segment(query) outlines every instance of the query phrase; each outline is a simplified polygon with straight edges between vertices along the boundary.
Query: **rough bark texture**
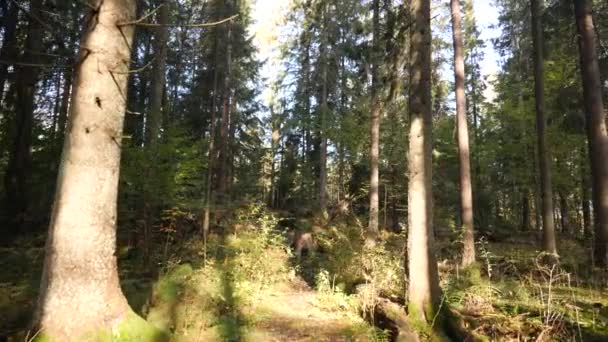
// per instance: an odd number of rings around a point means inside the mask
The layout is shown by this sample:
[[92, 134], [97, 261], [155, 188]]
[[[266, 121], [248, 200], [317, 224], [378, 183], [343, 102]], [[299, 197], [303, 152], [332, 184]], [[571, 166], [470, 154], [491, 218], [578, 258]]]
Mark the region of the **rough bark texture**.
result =
[[467, 109], [465, 89], [465, 72], [463, 38], [460, 7], [459, 0], [451, 0], [454, 55], [457, 122], [458, 148], [459, 152], [460, 192], [460, 198], [461, 216], [463, 232], [463, 248], [462, 265], [465, 267], [469, 266], [475, 262], [475, 251], [472, 190], [469, 141], [468, 124], [466, 113]]
[[410, 125], [408, 165], [409, 169], [408, 208], [408, 227], [409, 287], [408, 291], [409, 307], [409, 313], [413, 319], [424, 322], [431, 322], [435, 316], [440, 302], [440, 292], [438, 282], [437, 264], [435, 259], [433, 247], [434, 242], [432, 196], [432, 139], [431, 52], [430, 0], [411, 0], [412, 23], [410, 45], [411, 80], [410, 85], [410, 106], [411, 116]]
[[545, 108], [544, 83], [544, 58], [543, 45], [544, 43], [542, 23], [542, 8], [540, 0], [531, 0], [532, 22], [532, 30], [534, 54], [535, 99], [538, 156], [540, 179], [543, 229], [543, 250], [548, 253], [557, 254], [555, 234], [555, 227], [553, 214], [554, 208], [551, 176], [550, 153], [547, 146]]
[[370, 186], [369, 195], [370, 205], [369, 209], [368, 242], [374, 242], [378, 235], [379, 207], [379, 158], [380, 124], [381, 106], [379, 94], [378, 60], [381, 58], [378, 43], [380, 34], [379, 21], [379, 0], [373, 0], [373, 45], [372, 68], [371, 103], [371, 133], [370, 156]]
[[574, 0], [579, 43], [581, 71], [583, 83], [585, 117], [592, 177], [592, 192], [595, 222], [595, 261], [602, 266], [608, 266], [608, 163], [608, 135], [607, 135], [599, 67], [592, 14], [592, 0]]
[[[29, 178], [31, 170], [31, 151], [35, 95], [40, 69], [27, 66], [16, 66], [16, 72], [17, 76], [15, 81], [16, 99], [14, 126], [14, 134], [6, 171], [4, 178], [8, 212], [12, 214], [16, 229], [21, 229], [26, 218], [29, 199]], [[31, 19], [28, 24], [27, 35], [24, 47], [24, 51], [20, 59], [22, 63], [36, 64], [42, 50], [43, 40], [43, 28], [39, 20]], [[30, 9], [36, 16], [42, 9], [42, 0], [31, 0]]]
[[101, 331], [114, 331], [133, 314], [120, 288], [116, 257], [116, 208], [121, 146], [131, 43], [133, 35], [133, 26], [118, 26], [119, 23], [133, 20], [135, 13], [135, 0], [97, 0], [90, 3], [92, 8], [82, 42], [72, 97], [67, 133], [64, 145], [49, 233], [37, 311], [35, 318], [36, 324], [49, 338], [60, 341], [83, 340], [85, 335], [97, 334]]

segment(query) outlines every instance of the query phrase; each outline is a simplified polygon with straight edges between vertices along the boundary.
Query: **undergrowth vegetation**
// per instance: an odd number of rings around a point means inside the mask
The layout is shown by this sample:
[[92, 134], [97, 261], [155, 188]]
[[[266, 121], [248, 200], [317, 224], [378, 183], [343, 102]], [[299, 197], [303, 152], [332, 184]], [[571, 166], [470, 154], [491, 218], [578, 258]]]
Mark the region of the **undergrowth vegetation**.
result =
[[[269, 211], [264, 205], [254, 204], [237, 208], [213, 226], [206, 243], [191, 225], [196, 219], [190, 210], [175, 208], [167, 211], [159, 224], [155, 240], [154, 269], [142, 268], [141, 256], [128, 247], [128, 239], [123, 239], [119, 261], [123, 289], [132, 307], [150, 322], [177, 341], [280, 341], [303, 340], [321, 336], [334, 340], [390, 341], [395, 338], [395, 331], [377, 316], [378, 305], [384, 299], [406, 308], [406, 234], [383, 231], [375, 248], [366, 248], [363, 225], [355, 216], [332, 221], [321, 218], [293, 218], [286, 213]], [[457, 319], [481, 341], [604, 341], [608, 335], [608, 299], [605, 295], [606, 275], [590, 267], [581, 241], [561, 239], [567, 246], [558, 263], [547, 263], [542, 254], [522, 242], [493, 243], [482, 237], [478, 242], [478, 265], [464, 269], [459, 267], [459, 246], [454, 237], [450, 236], [438, 240], [438, 255], [443, 301]], [[40, 268], [42, 239], [33, 239], [17, 250], [1, 250], [4, 270], [1, 281], [0, 310], [5, 316], [0, 325], [4, 336], [25, 336], [37, 291]], [[308, 232], [314, 237], [314, 243], [306, 245], [300, 257], [294, 253], [294, 239]]]

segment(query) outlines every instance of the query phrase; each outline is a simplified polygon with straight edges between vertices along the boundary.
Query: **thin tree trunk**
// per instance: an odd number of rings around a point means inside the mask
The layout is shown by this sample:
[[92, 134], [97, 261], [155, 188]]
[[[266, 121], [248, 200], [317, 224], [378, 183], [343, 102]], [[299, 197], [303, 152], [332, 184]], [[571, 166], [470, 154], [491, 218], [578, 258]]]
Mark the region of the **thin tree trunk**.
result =
[[373, 0], [373, 46], [372, 63], [371, 108], [371, 133], [370, 156], [370, 183], [369, 198], [370, 202], [369, 209], [369, 220], [366, 244], [373, 245], [378, 236], [379, 214], [379, 174], [380, 132], [380, 125], [381, 107], [379, 89], [379, 66], [378, 60], [381, 58], [379, 48], [380, 30], [379, 15], [380, 17], [379, 0]]
[[465, 73], [463, 40], [461, 22], [461, 16], [459, 0], [451, 0], [451, 4], [453, 35], [455, 74], [456, 102], [457, 110], [457, 123], [460, 181], [460, 197], [461, 217], [463, 229], [463, 250], [462, 263], [463, 267], [469, 266], [475, 262], [475, 251], [472, 190], [468, 125], [466, 112]]
[[541, 192], [543, 231], [543, 248], [546, 253], [557, 254], [554, 219], [553, 214], [553, 197], [551, 176], [550, 153], [547, 145], [546, 128], [544, 85], [544, 64], [542, 15], [543, 10], [540, 0], [531, 0], [532, 20], [532, 29], [534, 52], [534, 62], [536, 117], [537, 139]]
[[326, 134], [326, 118], [328, 109], [327, 98], [327, 66], [324, 64], [322, 74], [323, 72], [322, 81], [323, 82], [322, 89], [321, 102], [320, 121], [320, 136], [321, 140], [320, 144], [319, 167], [318, 195], [319, 201], [319, 208], [321, 213], [325, 214], [327, 206], [326, 202], [327, 192], [327, 146], [328, 144]]
[[[4, 20], [4, 26], [2, 46], [0, 50], [0, 59], [4, 61], [15, 61], [17, 53], [17, 45], [16, 33], [17, 29], [19, 8], [17, 3], [12, 1], [7, 1], [6, 6], [6, 14]], [[8, 74], [9, 64], [4, 63], [0, 63], [0, 106], [3, 102], [5, 85], [8, 78]]]
[[[147, 113], [145, 135], [145, 146], [149, 153], [149, 157], [153, 158], [158, 144], [163, 115], [163, 101], [165, 89], [166, 77], [165, 73], [167, 54], [168, 30], [167, 26], [162, 26], [155, 29], [154, 50], [154, 66], [151, 85], [150, 104], [150, 109]], [[150, 190], [145, 187], [143, 195], [144, 215], [144, 248], [143, 256], [144, 268], [149, 268], [151, 259], [152, 241], [155, 208], [153, 196]], [[164, 0], [159, 2], [158, 19], [158, 24], [163, 25], [168, 23], [169, 10], [167, 1]], [[156, 165], [152, 161], [145, 170], [146, 176], [145, 183], [158, 177]]]
[[441, 295], [439, 287], [437, 265], [434, 254], [433, 210], [432, 197], [432, 115], [431, 76], [431, 39], [430, 16], [430, 0], [411, 0], [412, 25], [410, 42], [411, 46], [410, 53], [411, 72], [410, 89], [410, 125], [408, 162], [409, 166], [408, 208], [408, 239], [409, 275], [408, 304], [410, 316], [416, 320], [429, 323], [434, 319], [439, 308]]
[[[29, 199], [29, 178], [31, 170], [31, 153], [32, 135], [34, 116], [36, 87], [39, 75], [40, 68], [24, 66], [16, 66], [17, 77], [15, 83], [16, 96], [15, 121], [15, 133], [10, 151], [7, 167], [4, 179], [8, 212], [12, 214], [16, 230], [22, 230], [26, 219]], [[34, 64], [38, 62], [43, 43], [43, 29], [39, 20], [31, 19], [28, 24], [27, 36], [24, 47], [24, 52], [20, 60], [25, 63]], [[42, 7], [42, 0], [31, 0], [30, 5], [31, 13], [41, 13]]]
[[602, 266], [608, 266], [608, 165], [606, 161], [608, 157], [608, 139], [606, 127], [600, 75], [592, 14], [592, 0], [574, 0], [579, 42], [581, 70], [583, 82], [583, 88], [585, 108], [585, 114], [592, 178], [592, 184], [595, 226], [595, 261]]
[[231, 97], [232, 47], [232, 26], [229, 22], [226, 29], [227, 31], [226, 39], [227, 49], [225, 61], [226, 65], [225, 64], [226, 69], [223, 82], [223, 90], [222, 94], [223, 98], [223, 106], [220, 129], [219, 146], [219, 162], [218, 185], [218, 195], [222, 203], [224, 201], [228, 187], [228, 158], [230, 121], [230, 112], [232, 107], [231, 103], [232, 99]]
[[529, 202], [528, 191], [524, 190], [522, 194], [521, 202], [522, 204], [522, 221], [521, 230], [524, 231], [528, 231], [530, 227], [530, 206]]
[[589, 191], [590, 185], [589, 186], [588, 168], [586, 167], [586, 163], [587, 159], [584, 157], [586, 154], [585, 148], [581, 148], [581, 153], [580, 178], [581, 184], [581, 204], [583, 216], [582, 232], [584, 237], [587, 238], [592, 236], [591, 212], [589, 203], [590, 199]]
[[63, 78], [64, 78], [63, 83], [61, 99], [61, 102], [59, 107], [59, 111], [57, 125], [57, 133], [59, 137], [63, 137], [65, 132], [66, 126], [67, 117], [70, 103], [70, 95], [72, 87], [72, 73], [73, 71], [71, 67], [69, 67], [64, 71]]
[[558, 192], [558, 194], [560, 202], [560, 214], [562, 233], [569, 233], [573, 234], [574, 233], [571, 228], [570, 224], [570, 220], [568, 214], [567, 199], [565, 195], [561, 192]]
[[214, 48], [215, 52], [212, 104], [210, 121], [209, 136], [208, 162], [206, 178], [205, 197], [205, 205], [202, 231], [204, 240], [205, 256], [206, 254], [206, 245], [210, 227], [210, 214], [211, 208], [214, 202], [212, 187], [213, 175], [215, 166], [216, 152], [216, 147], [215, 143], [216, 137], [217, 114], [218, 86], [218, 81], [219, 75], [218, 71], [219, 61], [219, 51], [218, 47], [219, 43], [219, 35], [217, 29], [215, 32]]
[[[82, 41], [77, 74], [75, 81], [67, 136], [65, 142], [47, 243], [40, 293], [35, 321], [42, 334], [53, 340], [84, 340], [103, 332], [111, 334], [137, 334], [131, 331], [120, 331], [127, 320], [138, 319], [131, 310], [120, 288], [116, 257], [116, 209], [121, 147], [128, 73], [130, 54], [134, 26], [118, 26], [122, 22], [132, 21], [135, 16], [135, 0], [92, 0], [87, 30]], [[151, 340], [151, 336], [131, 336], [135, 340]]]

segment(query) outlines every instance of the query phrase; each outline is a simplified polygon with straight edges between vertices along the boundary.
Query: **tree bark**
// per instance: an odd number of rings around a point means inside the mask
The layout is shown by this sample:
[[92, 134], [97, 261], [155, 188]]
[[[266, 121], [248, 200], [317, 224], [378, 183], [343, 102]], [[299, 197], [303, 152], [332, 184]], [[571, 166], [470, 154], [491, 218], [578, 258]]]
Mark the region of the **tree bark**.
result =
[[217, 30], [215, 32], [214, 47], [215, 51], [214, 62], [214, 71], [211, 107], [211, 114], [209, 126], [209, 136], [208, 161], [206, 178], [205, 197], [205, 205], [202, 230], [205, 247], [205, 249], [210, 226], [211, 215], [210, 212], [214, 201], [212, 187], [213, 175], [215, 166], [216, 152], [215, 142], [216, 138], [216, 126], [218, 91], [218, 81], [219, 75], [218, 71], [219, 61], [219, 51], [218, 47], [219, 37]]
[[[119, 26], [120, 23], [131, 21], [135, 18], [135, 0], [98, 0], [90, 2], [91, 8], [86, 31], [82, 40], [76, 78], [74, 82], [67, 135], [65, 140], [56, 193], [47, 243], [38, 306], [34, 321], [37, 328], [50, 339], [59, 341], [86, 340], [102, 332], [113, 334], [120, 332], [121, 325], [134, 316], [120, 288], [116, 256], [116, 210], [121, 148], [131, 44], [133, 36], [133, 25]], [[136, 333], [128, 330], [122, 332], [129, 334]]]
[[379, 65], [378, 61], [381, 57], [379, 49], [380, 27], [379, 19], [380, 13], [379, 4], [379, 0], [373, 0], [373, 47], [371, 73], [372, 71], [371, 100], [371, 133], [370, 156], [370, 183], [369, 198], [370, 202], [369, 213], [369, 222], [367, 232], [367, 242], [373, 245], [378, 236], [379, 214], [379, 180], [380, 126], [381, 106], [379, 92]]
[[585, 117], [592, 177], [592, 190], [595, 224], [595, 260], [601, 266], [608, 266], [608, 165], [606, 161], [608, 157], [608, 135], [607, 135], [599, 67], [592, 14], [592, 0], [574, 0], [580, 55], [581, 70], [583, 85]]
[[451, 0], [452, 23], [453, 33], [455, 83], [456, 95], [457, 125], [460, 180], [460, 199], [461, 217], [463, 229], [463, 250], [462, 263], [463, 267], [469, 266], [475, 262], [475, 251], [472, 190], [470, 159], [469, 134], [468, 131], [466, 95], [465, 90], [465, 75], [464, 52], [460, 5], [459, 0]]
[[410, 42], [410, 61], [411, 65], [410, 78], [410, 123], [408, 163], [409, 171], [408, 204], [408, 225], [409, 287], [408, 291], [409, 307], [409, 314], [416, 320], [429, 323], [433, 320], [439, 308], [441, 294], [439, 289], [437, 265], [434, 254], [433, 210], [432, 197], [432, 115], [431, 76], [431, 38], [430, 15], [430, 0], [411, 0], [412, 24]]
[[531, 0], [532, 22], [532, 29], [534, 56], [535, 99], [538, 157], [540, 177], [543, 230], [543, 248], [546, 253], [557, 254], [555, 234], [555, 226], [553, 214], [554, 210], [550, 160], [550, 153], [547, 145], [546, 130], [544, 83], [544, 62], [542, 16], [543, 9], [540, 0]]
[[65, 131], [70, 101], [70, 95], [72, 87], [73, 75], [73, 71], [71, 67], [67, 67], [63, 74], [63, 85], [62, 89], [61, 102], [59, 108], [58, 118], [57, 123], [57, 130], [56, 134], [61, 137], [64, 135]]
[[584, 148], [582, 148], [581, 151], [580, 179], [581, 183], [581, 207], [583, 216], [582, 225], [582, 232], [584, 237], [587, 238], [592, 236], [591, 212], [589, 203], [590, 199], [589, 190], [590, 186], [589, 184], [588, 169], [586, 166], [586, 157], [585, 159], [586, 152]]
[[566, 195], [561, 192], [558, 192], [560, 209], [560, 215], [561, 229], [562, 233], [574, 233], [571, 226], [570, 225], [570, 220], [568, 214], [567, 199]]
[[[16, 229], [21, 230], [26, 219], [29, 199], [29, 180], [31, 169], [31, 150], [35, 103], [35, 95], [40, 69], [28, 66], [15, 66], [17, 76], [15, 81], [16, 99], [13, 142], [10, 151], [6, 172], [4, 177], [7, 209], [12, 215]], [[23, 53], [20, 60], [24, 63], [36, 64], [39, 58], [43, 43], [43, 28], [39, 20], [30, 19]], [[43, 0], [31, 0], [30, 5], [30, 11], [34, 14], [41, 13]]]
[[524, 231], [529, 231], [530, 225], [530, 206], [529, 202], [528, 191], [524, 190], [522, 194], [521, 202], [522, 204], [522, 221], [521, 230]]
[[[163, 114], [163, 103], [166, 79], [165, 73], [167, 56], [168, 28], [164, 26], [156, 28], [155, 37], [155, 57], [152, 83], [151, 104], [149, 114], [146, 123], [146, 142], [149, 147], [153, 147], [157, 144], [159, 137]], [[168, 23], [169, 11], [167, 0], [163, 0], [159, 2], [158, 21], [159, 25], [163, 25]]]
[[[0, 59], [4, 61], [15, 61], [17, 53], [17, 48], [16, 46], [17, 42], [16, 35], [19, 9], [17, 3], [11, 1], [7, 1], [6, 6], [6, 14], [4, 20], [4, 26], [2, 46], [0, 50]], [[9, 64], [1, 63], [0, 66], [0, 106], [3, 102], [5, 85], [8, 78], [8, 72]]]
[[231, 95], [232, 91], [231, 87], [232, 71], [232, 24], [228, 22], [227, 27], [226, 40], [227, 48], [225, 62], [226, 70], [224, 76], [222, 97], [223, 95], [223, 106], [221, 118], [221, 122], [219, 136], [219, 161], [218, 184], [218, 195], [220, 202], [224, 202], [228, 188], [228, 163], [229, 141], [230, 118], [232, 105], [231, 103], [232, 99]]

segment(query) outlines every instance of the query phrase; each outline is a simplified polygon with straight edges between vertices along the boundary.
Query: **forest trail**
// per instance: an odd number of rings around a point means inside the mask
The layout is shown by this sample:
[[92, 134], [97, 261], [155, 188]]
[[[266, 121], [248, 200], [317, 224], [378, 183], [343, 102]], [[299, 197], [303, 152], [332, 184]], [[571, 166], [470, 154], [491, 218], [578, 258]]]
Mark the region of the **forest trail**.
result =
[[344, 312], [329, 311], [323, 309], [319, 295], [305, 284], [303, 280], [297, 278], [292, 282], [292, 286], [270, 296], [263, 302], [259, 303], [261, 311], [267, 312], [268, 316], [256, 324], [251, 339], [256, 341], [256, 337], [264, 337], [266, 341], [361, 341], [369, 339], [366, 334], [357, 333], [357, 324], [364, 324], [344, 310]]
[[[299, 273], [310, 271], [305, 264], [313, 256], [304, 256], [300, 259], [293, 256], [284, 235], [275, 229], [277, 221], [273, 216], [265, 214], [255, 219], [246, 219], [237, 224], [229, 224], [224, 234], [211, 236], [207, 248], [207, 258], [203, 257], [201, 240], [195, 240], [182, 246], [171, 259], [178, 263], [170, 267], [152, 286], [150, 293], [137, 305], [133, 299], [131, 303], [149, 322], [172, 335], [172, 341], [366, 341], [381, 333], [362, 318], [358, 312], [355, 298], [347, 295], [332, 286], [326, 272], [314, 271], [314, 288], [309, 278]], [[136, 289], [126, 289], [127, 298], [134, 299], [140, 291]]]

